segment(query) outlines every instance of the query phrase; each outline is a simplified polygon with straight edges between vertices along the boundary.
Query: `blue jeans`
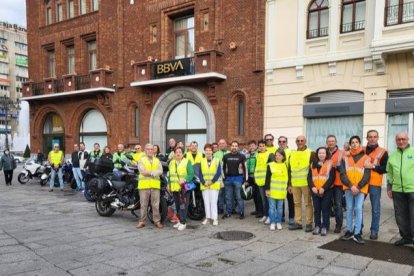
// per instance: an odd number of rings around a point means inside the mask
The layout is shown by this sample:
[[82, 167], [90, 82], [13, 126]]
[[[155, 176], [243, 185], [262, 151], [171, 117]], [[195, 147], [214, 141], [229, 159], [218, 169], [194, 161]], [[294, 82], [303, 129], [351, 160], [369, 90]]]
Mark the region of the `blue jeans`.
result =
[[[189, 192], [188, 192], [184, 194], [184, 198], [180, 198], [182, 197], [181, 192], [173, 192], [173, 196], [176, 207], [177, 208], [178, 207], [177, 211], [176, 211], [179, 216], [181, 225], [182, 224], [186, 224], [187, 215], [190, 198], [191, 193]], [[182, 202], [182, 200], [185, 200], [185, 202]]]
[[265, 191], [265, 187], [263, 186], [258, 186], [258, 191], [260, 195], [263, 211], [263, 215], [267, 217], [269, 214], [269, 202], [266, 197]]
[[381, 187], [375, 186], [369, 186], [369, 195], [371, 203], [372, 210], [372, 214], [371, 231], [377, 234], [379, 231], [380, 213], [381, 209], [380, 211], [381, 205], [380, 207], [381, 191]]
[[226, 214], [231, 216], [232, 212], [232, 208], [234, 199], [233, 196], [236, 195], [237, 204], [238, 206], [238, 210], [239, 214], [243, 214], [244, 216], [244, 202], [240, 194], [240, 189], [242, 184], [241, 182], [233, 181], [225, 181], [225, 187], [226, 207]]
[[77, 189], [80, 190], [85, 188], [85, 185], [83, 181], [81, 180], [83, 179], [82, 172], [80, 168], [72, 168], [73, 173], [75, 180], [77, 184]]
[[[364, 197], [365, 195], [361, 192], [354, 196], [352, 194], [351, 190], [346, 190], [345, 192], [346, 206], [346, 223], [347, 231], [353, 232], [353, 228], [354, 230], [354, 234], [359, 234], [361, 230], [362, 220], [362, 213], [363, 209]], [[353, 221], [354, 211], [355, 213], [355, 230], [353, 226]]]
[[[60, 189], [63, 189], [64, 187], [63, 177], [62, 172], [62, 168], [59, 168], [57, 173], [60, 185]], [[54, 187], [54, 183], [56, 175], [56, 171], [52, 168], [51, 167], [51, 172], [50, 185], [50, 189], [53, 189]]]
[[343, 221], [343, 212], [342, 201], [344, 192], [343, 190], [343, 186], [334, 186], [333, 193], [334, 193], [333, 198], [334, 196], [335, 216], [336, 226], [338, 227], [342, 227]]
[[[329, 189], [324, 192], [324, 195], [321, 197], [316, 195], [312, 193], [313, 204], [314, 212], [314, 217], [315, 227], [318, 226], [322, 228], [324, 228], [329, 229], [330, 223], [330, 209], [332, 200], [333, 190]], [[321, 218], [321, 212], [322, 214], [322, 221]]]
[[268, 203], [269, 207], [268, 212], [269, 219], [271, 224], [280, 223], [282, 222], [283, 210], [284, 199], [276, 199], [268, 197]]

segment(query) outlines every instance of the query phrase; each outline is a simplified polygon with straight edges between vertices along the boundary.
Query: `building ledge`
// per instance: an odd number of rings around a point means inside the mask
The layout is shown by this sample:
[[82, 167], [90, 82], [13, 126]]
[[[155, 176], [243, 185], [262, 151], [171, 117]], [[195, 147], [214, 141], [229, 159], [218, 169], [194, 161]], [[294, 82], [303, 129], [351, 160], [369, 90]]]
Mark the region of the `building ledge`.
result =
[[22, 101], [27, 101], [40, 100], [51, 99], [69, 97], [74, 97], [72, 96], [83, 94], [81, 95], [87, 94], [91, 94], [101, 92], [109, 92], [114, 93], [115, 89], [110, 88], [106, 87], [96, 87], [94, 88], [93, 88], [78, 90], [63, 92], [47, 94], [35, 96], [23, 97], [19, 99]]
[[205, 73], [190, 75], [176, 77], [157, 79], [141, 81], [136, 81], [129, 84], [133, 87], [143, 87], [160, 86], [174, 84], [181, 84], [188, 83], [201, 82], [211, 80], [226, 80], [227, 76], [223, 74], [216, 72], [207, 72], [209, 73]]

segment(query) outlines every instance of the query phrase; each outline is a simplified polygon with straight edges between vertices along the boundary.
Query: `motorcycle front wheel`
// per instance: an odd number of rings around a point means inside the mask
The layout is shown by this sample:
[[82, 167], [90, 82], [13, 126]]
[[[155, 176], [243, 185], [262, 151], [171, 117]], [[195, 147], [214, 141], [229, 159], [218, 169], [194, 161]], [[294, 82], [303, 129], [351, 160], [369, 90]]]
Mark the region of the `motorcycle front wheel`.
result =
[[[167, 202], [165, 198], [161, 196], [160, 201], [159, 210], [161, 218], [161, 222], [164, 222], [165, 218], [166, 220], [168, 210], [168, 206]], [[153, 216], [153, 212], [151, 204], [149, 204], [147, 212], [148, 217], [150, 221], [150, 222], [154, 224]]]
[[41, 187], [42, 186], [46, 185], [49, 181], [49, 178], [45, 178], [47, 179], [41, 179], [40, 182]]
[[108, 202], [104, 202], [104, 201], [101, 196], [96, 200], [95, 205], [97, 213], [101, 216], [108, 217], [112, 215], [115, 211], [115, 209], [111, 208], [110, 203]]
[[31, 179], [24, 174], [25, 173], [20, 173], [18, 176], [18, 182], [21, 184], [25, 184]]
[[70, 182], [70, 186], [72, 189], [76, 189], [77, 188], [77, 184], [75, 178], [72, 178]]
[[[187, 216], [192, 220], [200, 220], [204, 218], [205, 216], [204, 203], [201, 195], [195, 195], [195, 205], [194, 207], [193, 199], [193, 195], [190, 195], [190, 201], [188, 207]], [[198, 193], [196, 192], [194, 191], [194, 193]]]

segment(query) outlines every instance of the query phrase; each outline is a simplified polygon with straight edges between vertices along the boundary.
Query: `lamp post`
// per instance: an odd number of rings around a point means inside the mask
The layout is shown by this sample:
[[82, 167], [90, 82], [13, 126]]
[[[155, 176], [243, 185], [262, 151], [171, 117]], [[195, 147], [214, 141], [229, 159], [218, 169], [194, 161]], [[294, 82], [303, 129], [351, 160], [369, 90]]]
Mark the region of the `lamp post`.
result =
[[6, 95], [5, 95], [1, 97], [0, 98], [0, 107], [3, 111], [5, 115], [5, 148], [9, 150], [8, 130], [8, 123], [9, 111], [13, 111], [11, 115], [18, 115], [18, 114], [20, 110], [20, 103], [19, 99], [15, 100], [17, 101], [15, 102]]

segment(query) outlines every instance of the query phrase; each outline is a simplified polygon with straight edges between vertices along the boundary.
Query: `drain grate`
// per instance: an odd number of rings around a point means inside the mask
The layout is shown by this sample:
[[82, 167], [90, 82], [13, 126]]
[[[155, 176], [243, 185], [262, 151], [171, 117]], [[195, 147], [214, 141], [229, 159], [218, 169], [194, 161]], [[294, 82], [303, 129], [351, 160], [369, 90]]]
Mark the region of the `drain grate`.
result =
[[352, 241], [335, 240], [321, 246], [320, 248], [334, 251], [344, 253], [368, 257], [378, 260], [389, 262], [409, 265], [414, 267], [414, 256], [412, 247], [404, 246], [396, 246], [390, 243], [379, 242], [373, 241], [365, 241], [365, 245], [359, 245]]
[[221, 231], [223, 232], [218, 232], [213, 235], [214, 238], [229, 241], [235, 241], [248, 240], [255, 237], [252, 233], [243, 231]]

